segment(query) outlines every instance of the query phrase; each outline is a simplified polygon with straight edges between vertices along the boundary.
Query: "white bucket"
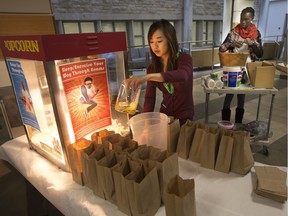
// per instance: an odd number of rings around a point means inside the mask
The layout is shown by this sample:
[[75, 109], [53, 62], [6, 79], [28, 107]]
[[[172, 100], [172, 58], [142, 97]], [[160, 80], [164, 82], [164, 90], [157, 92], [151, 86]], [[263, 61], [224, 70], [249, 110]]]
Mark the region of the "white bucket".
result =
[[236, 88], [240, 86], [242, 77], [242, 72], [241, 67], [223, 67], [223, 78], [224, 88]]
[[132, 132], [133, 138], [140, 145], [146, 144], [148, 146], [152, 146], [161, 149], [162, 151], [167, 150], [167, 131], [168, 123], [169, 119], [168, 116], [162, 113], [158, 112], [145, 112], [147, 113], [142, 113], [132, 117], [133, 118], [129, 119], [128, 124], [129, 125]]

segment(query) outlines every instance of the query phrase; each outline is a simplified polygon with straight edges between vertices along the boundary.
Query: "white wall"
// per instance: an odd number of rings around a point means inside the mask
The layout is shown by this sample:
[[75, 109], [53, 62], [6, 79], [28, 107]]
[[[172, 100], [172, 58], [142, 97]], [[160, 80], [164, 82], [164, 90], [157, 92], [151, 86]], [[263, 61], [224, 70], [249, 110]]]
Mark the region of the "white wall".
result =
[[[262, 27], [263, 31], [264, 39], [267, 40], [276, 40], [276, 37], [273, 37], [279, 35], [283, 36], [284, 31], [287, 27], [283, 26], [285, 25], [285, 19], [287, 12], [287, 1], [285, 0], [272, 1], [270, 0], [265, 3], [269, 5], [266, 8], [267, 11], [263, 11], [263, 14], [266, 14], [267, 18], [265, 24], [264, 22]], [[282, 37], [277, 39], [282, 41]]]

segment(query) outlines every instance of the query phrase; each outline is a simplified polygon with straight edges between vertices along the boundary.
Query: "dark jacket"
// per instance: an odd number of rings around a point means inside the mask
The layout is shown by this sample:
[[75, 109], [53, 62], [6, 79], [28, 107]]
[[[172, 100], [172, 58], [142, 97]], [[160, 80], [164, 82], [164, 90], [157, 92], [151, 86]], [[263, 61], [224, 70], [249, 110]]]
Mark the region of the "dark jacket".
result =
[[[174, 93], [170, 94], [164, 86], [163, 83], [159, 83], [150, 81], [147, 82], [147, 85], [145, 97], [144, 107], [143, 112], [150, 112], [154, 111], [155, 104], [156, 98], [156, 87], [163, 93], [163, 99], [161, 105], [160, 112], [164, 113], [169, 116], [173, 116], [175, 118], [180, 120], [180, 124], [185, 123], [187, 119], [193, 120], [194, 112], [193, 89], [193, 71], [192, 60], [191, 56], [187, 54], [181, 53], [176, 63], [177, 69], [172, 71], [162, 72], [161, 74], [166, 82], [174, 84]], [[151, 65], [148, 66], [147, 73], [154, 73], [151, 70]]]

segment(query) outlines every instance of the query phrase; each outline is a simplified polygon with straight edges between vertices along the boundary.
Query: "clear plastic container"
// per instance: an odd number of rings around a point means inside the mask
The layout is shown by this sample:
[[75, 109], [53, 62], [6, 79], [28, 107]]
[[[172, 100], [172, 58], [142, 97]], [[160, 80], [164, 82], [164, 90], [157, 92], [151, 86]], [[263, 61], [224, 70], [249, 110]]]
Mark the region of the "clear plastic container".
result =
[[147, 113], [143, 113], [133, 116], [130, 120], [129, 118], [128, 124], [130, 127], [132, 132], [133, 138], [140, 145], [146, 144], [146, 145], [155, 147], [161, 149], [162, 151], [167, 150], [167, 129], [169, 120], [168, 116], [162, 113], [158, 112], [145, 112]]
[[115, 108], [116, 111], [124, 113], [129, 113], [127, 114], [133, 115], [136, 113], [140, 95], [141, 90], [140, 86], [138, 89], [134, 90], [133, 90], [131, 86], [127, 87], [124, 80], [120, 86], [117, 98]]

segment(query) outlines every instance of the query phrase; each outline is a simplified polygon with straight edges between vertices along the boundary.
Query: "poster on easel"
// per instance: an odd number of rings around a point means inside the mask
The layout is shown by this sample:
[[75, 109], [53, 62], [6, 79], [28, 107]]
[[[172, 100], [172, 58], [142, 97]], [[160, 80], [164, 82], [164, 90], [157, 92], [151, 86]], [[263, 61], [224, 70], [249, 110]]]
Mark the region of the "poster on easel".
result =
[[70, 116], [75, 137], [75, 139], [79, 139], [97, 130], [112, 124], [112, 122], [109, 95], [107, 74], [106, 59], [102, 58], [100, 59], [96, 59], [83, 61], [64, 64], [59, 66], [59, 70], [61, 75], [64, 90], [66, 98]]
[[36, 117], [32, 99], [31, 96], [28, 86], [26, 78], [22, 68], [21, 63], [20, 61], [11, 60], [7, 60], [8, 69], [9, 71], [16, 97], [23, 124], [28, 125], [40, 131], [40, 127], [39, 125]]

